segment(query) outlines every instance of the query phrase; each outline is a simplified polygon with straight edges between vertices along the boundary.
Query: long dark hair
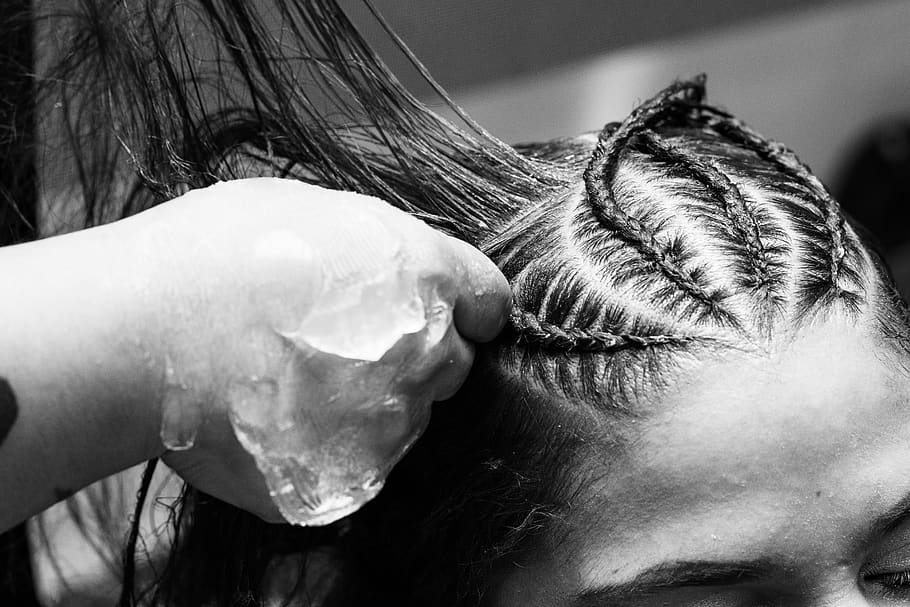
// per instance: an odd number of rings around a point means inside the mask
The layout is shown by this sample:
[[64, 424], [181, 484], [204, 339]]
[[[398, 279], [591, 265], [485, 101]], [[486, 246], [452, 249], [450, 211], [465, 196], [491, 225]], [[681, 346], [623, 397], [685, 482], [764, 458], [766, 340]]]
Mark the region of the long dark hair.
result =
[[54, 23], [67, 45], [50, 50], [54, 66], [40, 82], [42, 95], [58, 104], [64, 144], [71, 153], [87, 225], [127, 215], [216, 180], [255, 175], [274, 175], [374, 195], [482, 248], [502, 269], [514, 288], [515, 304], [509, 327], [498, 342], [480, 349], [472, 376], [453, 401], [436, 407], [427, 434], [394, 472], [379, 497], [355, 515], [323, 529], [269, 525], [188, 486], [173, 516], [171, 550], [145, 582], [136, 575], [137, 534], [126, 547], [123, 605], [258, 605], [273, 595], [304, 604], [335, 606], [390, 601], [403, 605], [475, 605], [491, 592], [500, 566], [558, 531], [564, 514], [584, 490], [583, 461], [604, 440], [591, 433], [611, 419], [610, 442], [622, 445], [622, 419], [637, 415], [637, 401], [659, 392], [683, 356], [709, 357], [726, 348], [759, 349], [783, 327], [798, 327], [833, 309], [858, 317], [872, 313], [881, 332], [903, 339], [905, 320], [879, 261], [867, 250], [823, 186], [787, 148], [765, 139], [724, 111], [706, 104], [703, 79], [673, 84], [620, 122], [607, 125], [602, 132], [536, 145], [510, 147], [475, 125], [427, 75], [439, 98], [462, 118], [459, 127], [442, 119], [402, 88], [331, 0], [197, 0], [175, 4], [141, 0], [72, 0], [38, 17], [39, 23]]

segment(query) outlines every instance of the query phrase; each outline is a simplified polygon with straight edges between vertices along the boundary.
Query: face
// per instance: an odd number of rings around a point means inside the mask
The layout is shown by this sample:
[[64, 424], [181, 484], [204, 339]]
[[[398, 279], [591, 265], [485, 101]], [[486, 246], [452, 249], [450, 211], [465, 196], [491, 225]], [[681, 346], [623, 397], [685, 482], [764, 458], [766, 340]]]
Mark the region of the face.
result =
[[683, 372], [684, 380], [662, 395], [653, 412], [640, 420], [622, 454], [599, 461], [591, 454], [592, 480], [567, 513], [568, 532], [528, 552], [506, 572], [493, 603], [499, 607], [543, 605], [573, 607], [650, 606], [709, 607], [910, 605], [910, 380], [898, 355], [852, 324], [831, 321], [768, 355], [737, 353]]

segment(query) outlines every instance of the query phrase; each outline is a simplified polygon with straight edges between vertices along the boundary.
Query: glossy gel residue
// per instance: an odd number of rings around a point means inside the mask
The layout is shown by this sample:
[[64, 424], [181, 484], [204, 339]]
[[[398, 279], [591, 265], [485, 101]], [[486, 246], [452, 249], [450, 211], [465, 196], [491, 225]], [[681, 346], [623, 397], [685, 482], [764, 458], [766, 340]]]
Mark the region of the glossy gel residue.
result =
[[390, 234], [385, 234], [368, 218], [353, 218], [348, 233], [362, 231], [368, 245], [357, 247], [357, 255], [339, 256], [323, 264], [322, 294], [294, 331], [273, 330], [284, 346], [283, 365], [268, 376], [236, 377], [228, 386], [226, 398], [234, 431], [244, 448], [253, 455], [275, 502], [285, 519], [296, 525], [327, 525], [357, 510], [378, 493], [388, 473], [424, 430], [428, 421], [432, 396], [414, 388], [440, 363], [440, 344], [452, 326], [452, 298], [441, 294], [439, 286], [420, 280]]

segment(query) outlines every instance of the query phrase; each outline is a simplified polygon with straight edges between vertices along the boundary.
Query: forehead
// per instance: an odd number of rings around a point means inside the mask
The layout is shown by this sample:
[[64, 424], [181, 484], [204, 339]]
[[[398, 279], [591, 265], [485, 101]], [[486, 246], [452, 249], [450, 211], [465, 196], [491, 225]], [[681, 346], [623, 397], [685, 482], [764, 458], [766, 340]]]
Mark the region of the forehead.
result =
[[575, 511], [576, 527], [585, 533], [568, 542], [584, 584], [601, 579], [607, 571], [613, 579], [665, 560], [734, 559], [774, 556], [797, 562], [801, 558], [838, 560], [854, 549], [871, 521], [910, 491], [910, 418], [907, 414], [910, 385], [895, 353], [883, 355], [883, 345], [851, 326], [828, 323], [770, 354], [736, 354], [681, 372], [682, 380], [662, 395], [654, 413], [639, 422], [633, 439], [618, 457], [594, 464], [598, 481], [590, 486], [584, 508]]

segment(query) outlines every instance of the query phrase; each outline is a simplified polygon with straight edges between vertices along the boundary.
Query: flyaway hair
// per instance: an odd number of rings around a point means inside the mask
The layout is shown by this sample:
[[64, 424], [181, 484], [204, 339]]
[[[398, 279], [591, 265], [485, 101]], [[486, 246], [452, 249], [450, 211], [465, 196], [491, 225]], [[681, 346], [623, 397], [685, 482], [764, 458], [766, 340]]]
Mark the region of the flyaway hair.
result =
[[[68, 0], [42, 4], [54, 7], [38, 17], [56, 32], [64, 47], [48, 50], [56, 59], [50, 77], [44, 79], [44, 94], [63, 101], [64, 126], [69, 132], [90, 223], [102, 220], [112, 177], [135, 171], [140, 179], [121, 213], [130, 214], [194, 188], [248, 174], [252, 168], [317, 184], [375, 196], [475, 243], [530, 199], [543, 196], [561, 182], [548, 163], [524, 157], [470, 120], [430, 78], [442, 101], [465, 119], [462, 130], [437, 115], [406, 91], [370, 49], [334, 1], [300, 0], [157, 2], [142, 0]], [[78, 95], [79, 107], [67, 102]]]

